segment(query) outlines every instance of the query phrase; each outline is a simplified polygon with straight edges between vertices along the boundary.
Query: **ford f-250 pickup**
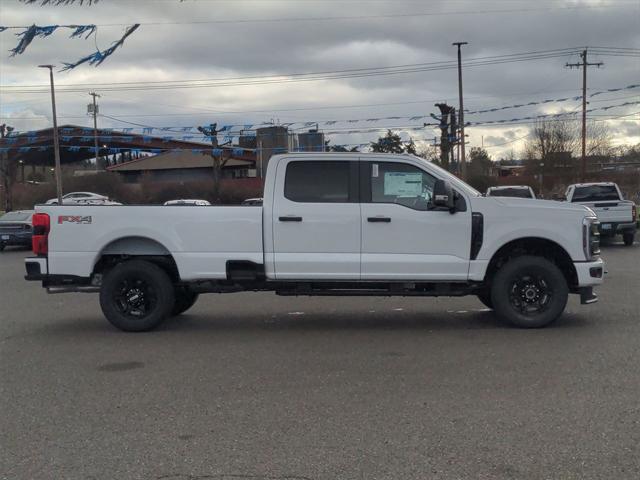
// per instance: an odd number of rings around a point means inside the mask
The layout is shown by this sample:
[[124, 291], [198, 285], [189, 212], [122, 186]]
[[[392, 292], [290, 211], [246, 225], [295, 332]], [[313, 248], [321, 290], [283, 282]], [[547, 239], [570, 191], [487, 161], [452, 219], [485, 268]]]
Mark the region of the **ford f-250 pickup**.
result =
[[519, 327], [542, 327], [556, 320], [565, 309], [569, 293], [579, 294], [583, 305], [598, 300], [591, 288], [603, 281], [603, 262], [599, 256], [598, 222], [594, 213], [586, 207], [549, 201], [484, 196], [448, 172], [420, 158], [406, 155], [342, 153], [304, 153], [273, 156], [268, 164], [262, 206], [173, 207], [169, 206], [37, 206], [33, 221], [33, 249], [36, 255], [26, 259], [27, 280], [40, 280], [50, 293], [99, 291], [101, 311], [112, 324], [127, 332], [153, 329], [169, 316], [180, 314], [192, 306], [201, 292], [275, 291], [279, 295], [424, 296], [452, 296], [475, 295], [501, 318]]
[[598, 218], [601, 237], [614, 237], [620, 233], [626, 246], [632, 246], [637, 228], [636, 219], [637, 213], [634, 201], [624, 200], [622, 193], [617, 184], [610, 182], [600, 182], [596, 183], [587, 183], [570, 185], [565, 193], [566, 201], [576, 204], [580, 204], [593, 210]]

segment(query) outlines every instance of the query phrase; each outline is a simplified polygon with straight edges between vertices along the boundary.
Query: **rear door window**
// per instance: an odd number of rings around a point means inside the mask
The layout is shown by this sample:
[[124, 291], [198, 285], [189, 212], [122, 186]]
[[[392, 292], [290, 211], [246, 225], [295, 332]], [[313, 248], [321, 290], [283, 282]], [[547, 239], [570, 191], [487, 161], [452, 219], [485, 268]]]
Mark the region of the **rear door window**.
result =
[[490, 191], [490, 196], [499, 197], [505, 197], [528, 198], [532, 198], [529, 190], [521, 188], [504, 188]]
[[343, 161], [292, 161], [287, 166], [285, 180], [284, 196], [291, 201], [309, 203], [340, 203], [357, 202], [357, 189], [351, 174], [353, 162]]

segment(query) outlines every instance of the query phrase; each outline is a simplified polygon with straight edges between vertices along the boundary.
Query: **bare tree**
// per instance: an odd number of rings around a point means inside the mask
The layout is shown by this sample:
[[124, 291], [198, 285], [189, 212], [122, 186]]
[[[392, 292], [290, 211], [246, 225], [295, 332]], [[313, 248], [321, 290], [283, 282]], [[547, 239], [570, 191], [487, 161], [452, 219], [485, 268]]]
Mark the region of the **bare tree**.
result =
[[573, 120], [556, 119], [558, 120], [539, 120], [534, 126], [530, 139], [525, 146], [525, 157], [528, 159], [535, 159], [544, 161], [551, 157], [564, 153], [571, 155], [579, 148], [579, 143], [578, 138], [579, 132], [577, 123]]
[[586, 152], [587, 156], [611, 157], [614, 153], [614, 149], [611, 142], [611, 132], [607, 125], [603, 122], [592, 121], [587, 123], [587, 139]]

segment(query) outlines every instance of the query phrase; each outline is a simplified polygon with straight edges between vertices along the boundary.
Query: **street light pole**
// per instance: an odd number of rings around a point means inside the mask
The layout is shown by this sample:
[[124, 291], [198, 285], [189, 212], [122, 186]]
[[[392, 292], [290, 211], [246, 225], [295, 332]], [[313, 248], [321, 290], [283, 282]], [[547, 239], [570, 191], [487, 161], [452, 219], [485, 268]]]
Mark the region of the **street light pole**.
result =
[[467, 42], [455, 42], [451, 44], [457, 46], [458, 75], [459, 99], [459, 115], [460, 137], [459, 143], [460, 147], [460, 156], [459, 160], [460, 164], [460, 172], [462, 179], [466, 179], [466, 166], [465, 143], [465, 130], [464, 117], [463, 94], [462, 74], [461, 57], [461, 46], [469, 44]]
[[58, 204], [62, 206], [62, 189], [61, 166], [59, 144], [56, 109], [54, 84], [53, 69], [54, 65], [39, 65], [39, 68], [48, 68], [50, 75], [51, 94], [52, 106], [53, 127], [54, 147], [55, 166], [56, 188]]

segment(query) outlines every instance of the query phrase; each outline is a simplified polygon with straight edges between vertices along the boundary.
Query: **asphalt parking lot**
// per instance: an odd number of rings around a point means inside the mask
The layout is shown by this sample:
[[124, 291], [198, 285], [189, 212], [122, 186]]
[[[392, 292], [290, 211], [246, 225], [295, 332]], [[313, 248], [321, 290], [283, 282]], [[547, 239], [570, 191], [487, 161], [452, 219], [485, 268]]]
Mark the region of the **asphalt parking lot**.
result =
[[128, 334], [114, 330], [101, 315], [95, 294], [47, 295], [38, 284], [24, 282], [22, 260], [29, 252], [8, 249], [0, 255], [0, 473], [4, 479], [255, 479], [531, 479], [640, 478], [640, 244], [625, 248], [621, 243], [603, 246], [608, 274], [597, 305], [581, 306], [573, 295], [566, 313], [556, 326], [541, 330], [518, 330], [499, 323], [476, 299], [356, 298], [283, 298], [270, 294], [205, 295], [192, 310], [152, 333]]

